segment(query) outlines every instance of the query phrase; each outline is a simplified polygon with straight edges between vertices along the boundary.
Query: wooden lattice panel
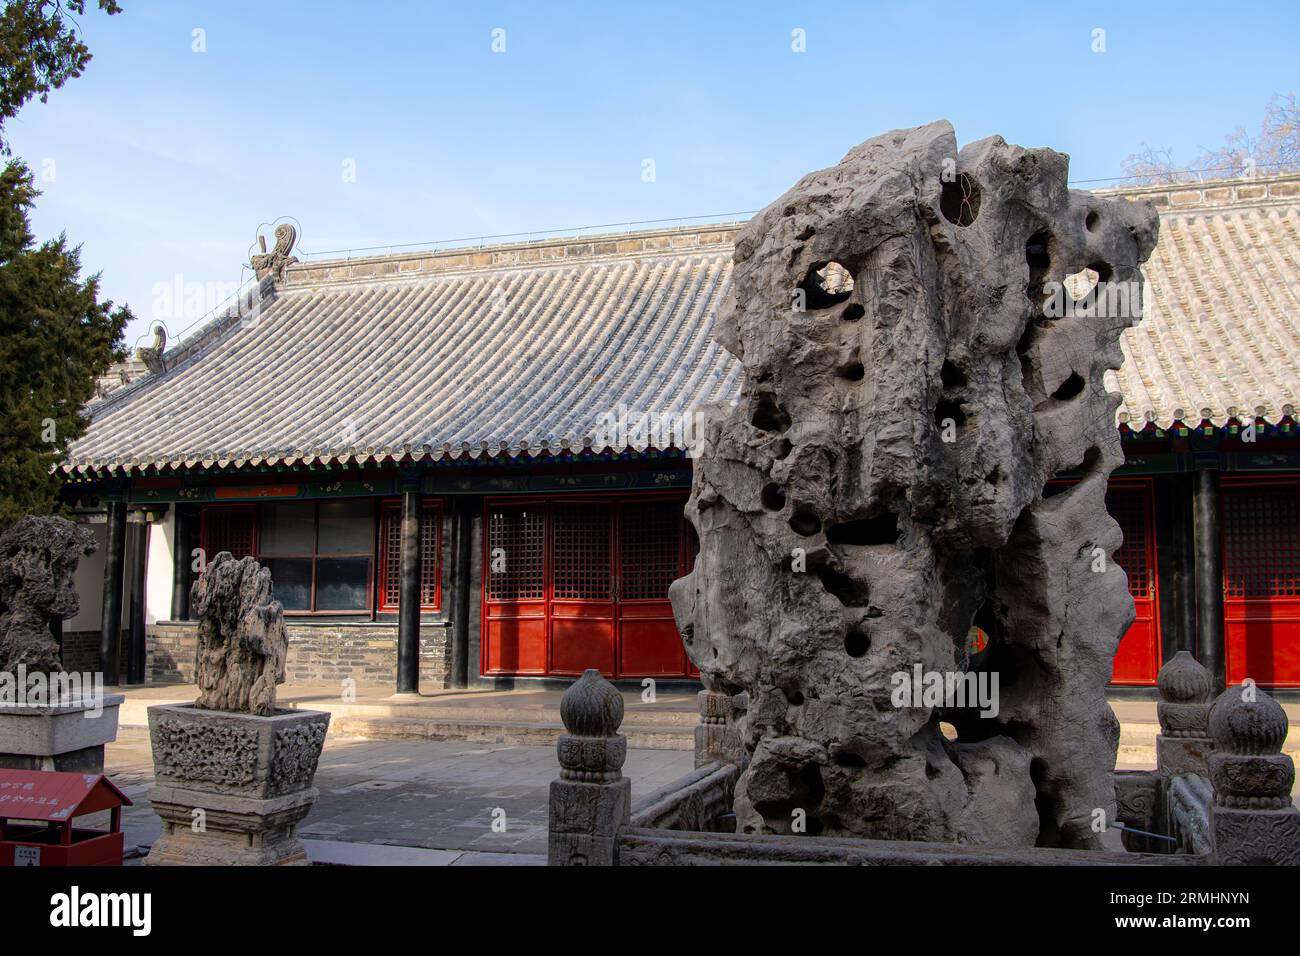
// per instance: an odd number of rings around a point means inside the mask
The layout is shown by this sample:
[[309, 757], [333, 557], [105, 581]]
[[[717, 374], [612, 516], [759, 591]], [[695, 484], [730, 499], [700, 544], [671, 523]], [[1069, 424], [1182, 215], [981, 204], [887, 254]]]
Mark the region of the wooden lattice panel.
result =
[[554, 505], [552, 538], [553, 597], [557, 599], [606, 600], [611, 597], [610, 550], [611, 510], [608, 505], [593, 503], [575, 503]]
[[[421, 530], [421, 606], [428, 608], [437, 608], [439, 598], [441, 509], [437, 503], [426, 503], [423, 507]], [[401, 502], [390, 502], [385, 507], [381, 544], [383, 551], [383, 573], [381, 601], [381, 608], [396, 608], [400, 607], [401, 553]]]
[[1123, 536], [1122, 544], [1114, 553], [1114, 560], [1127, 574], [1129, 592], [1135, 597], [1149, 597], [1151, 582], [1151, 564], [1148, 552], [1148, 532], [1147, 491], [1145, 487], [1116, 487], [1109, 490], [1106, 497], [1107, 510], [1120, 526]]
[[382, 585], [382, 607], [398, 607], [400, 602], [401, 526], [401, 504], [391, 504], [385, 508], [385, 516], [383, 546], [384, 552], [383, 556], [384, 578]]
[[621, 598], [625, 600], [666, 599], [669, 586], [680, 574], [682, 507], [677, 501], [626, 505], [622, 511], [620, 535]]
[[423, 508], [421, 531], [421, 595], [420, 599], [422, 606], [432, 607], [438, 605], [439, 593], [440, 568], [439, 564], [440, 554], [441, 509], [435, 504], [426, 504]]
[[1229, 598], [1300, 597], [1300, 514], [1297, 507], [1297, 485], [1286, 485], [1228, 488], [1224, 489], [1224, 595]]
[[488, 520], [488, 569], [486, 591], [489, 600], [537, 600], [545, 597], [544, 562], [545, 516], [543, 506], [508, 506], [491, 509]]
[[203, 536], [204, 540], [203, 546], [206, 558], [210, 560], [223, 551], [229, 551], [235, 559], [253, 555], [255, 546], [255, 512], [251, 509], [237, 509], [215, 508], [207, 510], [204, 516]]

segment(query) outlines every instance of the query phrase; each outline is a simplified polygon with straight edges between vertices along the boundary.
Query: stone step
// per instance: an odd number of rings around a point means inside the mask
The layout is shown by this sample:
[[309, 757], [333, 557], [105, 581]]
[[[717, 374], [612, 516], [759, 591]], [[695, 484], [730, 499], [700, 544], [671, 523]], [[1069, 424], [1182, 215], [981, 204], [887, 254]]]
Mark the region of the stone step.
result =
[[[297, 701], [287, 700], [281, 706], [297, 709], [316, 709], [329, 711], [338, 718], [378, 718], [517, 723], [561, 723], [558, 704], [551, 706], [525, 706], [489, 703], [460, 706], [425, 702], [409, 703], [320, 701], [316, 700]], [[625, 712], [625, 722], [648, 727], [693, 728], [700, 719], [692, 701], [691, 709], [674, 709], [643, 706]]]
[[[463, 720], [420, 717], [378, 717], [337, 715], [332, 719], [329, 734], [338, 736], [385, 740], [405, 740], [420, 739], [502, 744], [512, 746], [546, 746], [554, 744], [566, 730], [560, 722], [530, 722]], [[628, 738], [628, 747], [634, 749], [691, 751], [695, 745], [693, 725], [688, 728], [623, 724], [619, 732]]]
[[[553, 744], [564, 731], [559, 715], [558, 702], [519, 701], [498, 697], [452, 702], [435, 698], [382, 700], [371, 699], [350, 703], [340, 700], [308, 696], [281, 700], [286, 708], [327, 710], [332, 714], [330, 735], [385, 740], [419, 739], [528, 746]], [[629, 746], [635, 749], [693, 750], [694, 729], [699, 719], [691, 700], [673, 699], [656, 705], [630, 704], [620, 732], [629, 738]], [[1128, 720], [1122, 722], [1117, 761], [1122, 763], [1155, 764], [1156, 721]], [[147, 736], [147, 706], [193, 700], [192, 689], [173, 700], [127, 698], [120, 710], [119, 737], [127, 738]], [[1291, 730], [1283, 752], [1300, 761], [1300, 726]]]

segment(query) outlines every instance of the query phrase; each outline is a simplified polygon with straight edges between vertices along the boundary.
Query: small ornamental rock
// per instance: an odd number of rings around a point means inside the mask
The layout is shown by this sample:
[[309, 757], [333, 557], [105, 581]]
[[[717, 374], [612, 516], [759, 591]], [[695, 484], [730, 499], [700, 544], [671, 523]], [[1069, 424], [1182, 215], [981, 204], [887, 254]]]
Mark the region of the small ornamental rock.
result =
[[221, 552], [210, 562], [192, 588], [192, 606], [198, 618], [198, 644], [197, 681], [200, 692], [195, 708], [270, 716], [275, 713], [276, 684], [284, 682], [288, 640], [281, 603], [272, 599], [272, 574], [251, 557], [235, 560], [229, 552]]
[[[1123, 572], [1112, 559], [1122, 533], [1105, 508], [1107, 477], [1124, 458], [1114, 420], [1119, 400], [1102, 379], [1123, 361], [1118, 337], [1141, 317], [1141, 266], [1155, 246], [1158, 219], [1152, 207], [1068, 189], [1068, 157], [987, 138], [959, 150], [950, 124], [939, 122], [868, 139], [832, 168], [810, 174], [741, 228], [735, 243], [733, 295], [720, 314], [713, 335], [743, 363], [745, 377], [739, 404], [707, 408], [687, 514], [701, 540], [694, 570], [669, 592], [688, 653], [711, 693], [748, 695], [749, 711], [736, 725], [749, 759], [735, 792], [741, 832], [798, 832], [1010, 846], [1099, 847], [1095, 810], [1114, 820], [1118, 723], [1105, 698], [1114, 651], [1135, 614]], [[917, 669], [927, 675], [998, 677], [996, 709], [893, 702], [894, 680]], [[987, 635], [987, 649], [970, 650], [972, 624]], [[957, 729], [956, 741], [940, 732], [941, 719]], [[1046, 488], [1062, 472], [1078, 482]]]
[[74, 578], [79, 559], [95, 551], [94, 539], [89, 530], [62, 518], [26, 516], [0, 535], [0, 672], [16, 672], [21, 665], [30, 673], [55, 673], [63, 671], [58, 646], [50, 631], [49, 624], [52, 615], [65, 619], [75, 616], [80, 608]]

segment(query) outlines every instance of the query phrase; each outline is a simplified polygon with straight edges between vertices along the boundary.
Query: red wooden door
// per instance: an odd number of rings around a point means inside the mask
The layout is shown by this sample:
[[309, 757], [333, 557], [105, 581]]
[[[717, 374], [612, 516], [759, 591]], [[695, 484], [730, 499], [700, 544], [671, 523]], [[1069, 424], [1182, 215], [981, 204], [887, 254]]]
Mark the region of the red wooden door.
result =
[[1223, 489], [1223, 552], [1225, 640], [1227, 681], [1235, 685], [1248, 678], [1268, 687], [1300, 687], [1300, 480], [1266, 482], [1225, 482]]
[[616, 660], [614, 573], [612, 562], [613, 522], [613, 505], [606, 501], [565, 501], [551, 504], [551, 559], [552, 578], [550, 612], [551, 640], [551, 672], [560, 675], [580, 675], [586, 668], [597, 668], [606, 676], [614, 676]]
[[486, 514], [487, 544], [484, 555], [484, 587], [482, 669], [483, 674], [546, 674], [547, 668], [548, 631], [545, 564], [545, 504], [540, 502], [490, 506]]
[[676, 627], [668, 594], [668, 586], [682, 574], [682, 504], [675, 500], [639, 501], [633, 499], [622, 502], [619, 511], [619, 671], [623, 674], [642, 676], [684, 676], [687, 672], [687, 662], [681, 637]]
[[1150, 482], [1112, 482], [1107, 492], [1107, 509], [1123, 531], [1123, 541], [1113, 558], [1127, 574], [1129, 591], [1134, 599], [1136, 618], [1120, 643], [1113, 661], [1112, 683], [1130, 685], [1155, 685], [1161, 661], [1157, 581]]
[[631, 496], [567, 497], [545, 500], [487, 502], [485, 510], [486, 544], [483, 577], [481, 672], [486, 675], [542, 675], [575, 676], [592, 667], [614, 677], [669, 677], [698, 676], [686, 657], [667, 594], [670, 583], [689, 569], [694, 550], [685, 538], [681, 498]]

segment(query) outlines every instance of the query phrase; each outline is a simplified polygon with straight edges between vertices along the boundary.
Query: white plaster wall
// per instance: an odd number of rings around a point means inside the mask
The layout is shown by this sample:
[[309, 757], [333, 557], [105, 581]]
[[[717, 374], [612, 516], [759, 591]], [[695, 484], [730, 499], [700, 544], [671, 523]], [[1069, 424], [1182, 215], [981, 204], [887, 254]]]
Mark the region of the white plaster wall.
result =
[[80, 559], [74, 578], [80, 605], [78, 614], [72, 618], [64, 621], [64, 632], [85, 631], [99, 631], [102, 625], [103, 580], [107, 526], [103, 523], [82, 525], [93, 533], [96, 544], [96, 552]]
[[170, 620], [174, 571], [173, 552], [175, 525], [175, 508], [167, 513], [163, 521], [148, 526], [149, 537], [147, 547], [145, 588], [146, 626], [151, 625], [158, 621]]

